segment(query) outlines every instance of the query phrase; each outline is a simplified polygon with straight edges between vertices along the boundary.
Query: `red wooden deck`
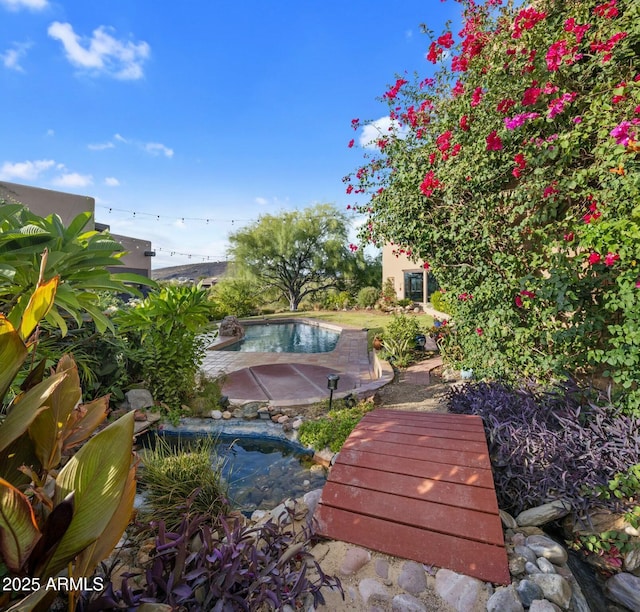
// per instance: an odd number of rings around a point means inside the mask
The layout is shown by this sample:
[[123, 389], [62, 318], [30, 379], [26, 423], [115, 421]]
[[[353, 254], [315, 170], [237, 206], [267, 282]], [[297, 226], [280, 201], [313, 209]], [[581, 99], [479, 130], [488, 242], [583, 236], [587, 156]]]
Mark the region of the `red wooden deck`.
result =
[[384, 553], [452, 570], [498, 584], [509, 584], [510, 578], [501, 522], [499, 516], [485, 436], [480, 417], [472, 416], [385, 410], [375, 410], [365, 416], [346, 441], [324, 487], [316, 516], [318, 520], [317, 533], [329, 538], [353, 543]]

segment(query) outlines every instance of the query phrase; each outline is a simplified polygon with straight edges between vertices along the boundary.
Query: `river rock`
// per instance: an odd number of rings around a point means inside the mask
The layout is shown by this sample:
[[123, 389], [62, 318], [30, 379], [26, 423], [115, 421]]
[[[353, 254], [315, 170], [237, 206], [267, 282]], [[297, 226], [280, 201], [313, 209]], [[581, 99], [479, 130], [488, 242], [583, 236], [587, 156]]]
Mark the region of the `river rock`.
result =
[[339, 570], [340, 574], [347, 576], [355, 574], [371, 560], [371, 555], [368, 550], [358, 547], [350, 547], [346, 552], [342, 563]]
[[552, 563], [544, 557], [541, 557], [537, 559], [536, 563], [542, 573], [553, 574], [557, 573], [556, 569]]
[[224, 411], [222, 414], [222, 418], [225, 420], [228, 420], [232, 418], [232, 413], [228, 411]]
[[130, 410], [142, 410], [154, 406], [154, 401], [150, 392], [146, 389], [139, 388], [141, 389], [132, 389], [126, 392], [125, 395]]
[[258, 402], [252, 402], [245, 404], [242, 408], [242, 416], [244, 419], [251, 420], [257, 419], [259, 415], [259, 409], [262, 405]]
[[487, 612], [524, 612], [524, 608], [518, 594], [512, 584], [508, 586], [498, 588], [492, 596], [488, 599], [486, 608]]
[[242, 326], [241, 326], [237, 317], [233, 316], [228, 316], [223, 319], [219, 325], [218, 333], [220, 337], [231, 337], [236, 336], [240, 337], [244, 335], [244, 331]]
[[561, 609], [555, 604], [549, 601], [544, 599], [534, 600], [529, 608], [529, 612], [561, 612]]
[[564, 517], [571, 511], [571, 504], [562, 500], [559, 500], [541, 505], [534, 508], [528, 509], [520, 513], [515, 519], [519, 526], [539, 526]]
[[559, 544], [547, 536], [541, 535], [532, 535], [526, 538], [526, 545], [533, 550], [537, 556], [546, 558], [553, 563], [559, 564], [566, 563], [568, 556], [567, 551]]
[[359, 582], [359, 592], [365, 604], [376, 602], [388, 602], [391, 598], [391, 597], [387, 589], [379, 582], [373, 578], [365, 578]]
[[533, 550], [526, 546], [520, 546], [518, 545], [514, 547], [514, 553], [525, 558], [528, 562], [536, 563], [537, 557]]
[[427, 612], [426, 606], [417, 598], [407, 593], [403, 593], [395, 596], [392, 600], [392, 612]]
[[529, 579], [536, 584], [542, 589], [545, 598], [565, 609], [569, 607], [572, 596], [572, 589], [568, 581], [558, 574], [545, 574], [542, 573], [530, 575]]
[[511, 556], [508, 560], [509, 571], [511, 575], [518, 575], [524, 573], [527, 560], [524, 556], [516, 555], [515, 556]]
[[604, 589], [606, 596], [612, 600], [634, 611], [640, 610], [640, 578], [630, 573], [623, 572], [615, 575], [606, 581]]
[[213, 420], [218, 420], [222, 419], [222, 412], [219, 410], [212, 410], [210, 413], [210, 418], [215, 419]]
[[427, 586], [427, 581], [425, 572], [421, 564], [419, 564], [413, 561], [406, 561], [403, 565], [397, 581], [399, 586], [404, 590], [412, 594], [418, 594], [426, 590]]
[[516, 588], [516, 590], [524, 607], [529, 607], [534, 600], [543, 599], [544, 595], [542, 589], [532, 581], [524, 579], [520, 581]]
[[480, 601], [483, 591], [484, 583], [474, 578], [457, 573], [447, 569], [441, 569], [436, 572], [435, 589], [438, 595], [457, 610], [475, 610], [481, 607]]
[[528, 561], [525, 565], [525, 572], [530, 575], [533, 574], [542, 573], [542, 572], [537, 564], [538, 563], [533, 563]]
[[640, 567], [640, 549], [634, 549], [624, 555], [624, 566], [625, 571], [630, 572], [634, 571]]
[[501, 520], [504, 527], [508, 529], [515, 529], [518, 525], [516, 521], [511, 514], [503, 510], [499, 510], [499, 515]]

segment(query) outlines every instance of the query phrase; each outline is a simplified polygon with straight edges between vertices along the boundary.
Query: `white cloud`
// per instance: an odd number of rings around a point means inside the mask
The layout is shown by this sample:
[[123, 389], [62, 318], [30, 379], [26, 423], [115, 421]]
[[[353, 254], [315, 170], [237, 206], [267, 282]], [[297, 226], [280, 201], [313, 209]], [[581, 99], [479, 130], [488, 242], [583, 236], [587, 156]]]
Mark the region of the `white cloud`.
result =
[[104, 184], [110, 187], [115, 187], [120, 186], [120, 183], [118, 179], [114, 177], [106, 177], [104, 180]]
[[46, 136], [49, 137], [53, 137], [55, 135], [55, 131], [52, 129], [48, 129], [46, 132]]
[[256, 196], [255, 201], [258, 205], [264, 206], [268, 204], [269, 202], [266, 198], [262, 197], [257, 197]]
[[17, 11], [23, 8], [33, 11], [43, 10], [48, 7], [48, 0], [0, 0], [0, 4], [9, 10], [13, 11]]
[[75, 33], [71, 24], [56, 21], [51, 24], [48, 29], [49, 36], [59, 41], [63, 44], [68, 60], [74, 65], [95, 73], [105, 73], [122, 80], [135, 80], [143, 77], [143, 64], [150, 54], [150, 46], [145, 42], [136, 43], [129, 41], [119, 40], [110, 35], [113, 29], [105, 26], [101, 26], [94, 30], [91, 38], [81, 37]]
[[95, 151], [97, 151], [109, 149], [116, 147], [115, 146], [113, 142], [107, 142], [105, 143], [99, 143], [91, 144], [87, 145], [88, 149]]
[[167, 157], [171, 158], [174, 154], [173, 150], [160, 143], [146, 143], [141, 146], [145, 151], [153, 155], [158, 155], [163, 154]]
[[14, 43], [13, 48], [7, 49], [4, 53], [0, 55], [3, 64], [6, 68], [20, 72], [24, 72], [24, 69], [21, 64], [22, 59], [25, 57], [28, 50], [32, 45], [31, 43]]
[[74, 188], [81, 187], [85, 187], [93, 184], [93, 177], [90, 175], [82, 175], [78, 173], [65, 173], [53, 179], [52, 184], [58, 187]]
[[401, 138], [404, 138], [408, 132], [407, 126], [401, 127], [396, 120], [392, 120], [388, 115], [380, 118], [365, 126], [363, 128], [359, 138], [359, 145], [365, 148], [377, 148], [375, 143], [380, 137], [388, 136], [394, 133]]
[[6, 180], [11, 181], [16, 179], [23, 180], [28, 180], [32, 181], [36, 179], [45, 171], [55, 166], [55, 161], [51, 160], [38, 160], [34, 161], [29, 161], [13, 163], [9, 162], [4, 162], [0, 168], [0, 180]]

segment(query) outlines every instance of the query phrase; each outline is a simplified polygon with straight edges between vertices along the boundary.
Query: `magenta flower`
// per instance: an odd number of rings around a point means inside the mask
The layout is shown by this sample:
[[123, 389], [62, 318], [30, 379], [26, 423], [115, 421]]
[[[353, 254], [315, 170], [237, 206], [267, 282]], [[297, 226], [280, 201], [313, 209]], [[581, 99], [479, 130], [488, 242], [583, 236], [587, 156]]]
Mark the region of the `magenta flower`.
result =
[[482, 88], [483, 87], [478, 87], [473, 91], [472, 95], [471, 106], [474, 107], [479, 105], [481, 101], [483, 93]]
[[506, 129], [513, 130], [522, 126], [526, 121], [534, 119], [540, 117], [539, 113], [532, 112], [530, 113], [523, 113], [516, 115], [511, 118], [505, 117], [504, 121]]
[[497, 134], [496, 130], [493, 130], [486, 138], [486, 150], [491, 151], [495, 151], [503, 149], [503, 144], [501, 138]]
[[593, 252], [589, 255], [588, 260], [589, 264], [592, 265], [599, 263], [602, 260], [601, 255], [596, 252]]
[[517, 295], [514, 300], [515, 304], [518, 308], [522, 308], [523, 306], [523, 301], [520, 295]]
[[354, 145], [354, 139], [351, 139], [348, 144], [348, 148], [352, 148]]
[[612, 130], [609, 135], [616, 139], [616, 144], [625, 146], [628, 146], [630, 140], [635, 138], [635, 132], [629, 130], [632, 124], [628, 121], [623, 121]]
[[480, 336], [484, 335], [483, 334], [483, 329], [481, 327], [477, 327], [479, 328], [476, 328], [476, 333]]
[[619, 260], [620, 258], [619, 254], [610, 252], [608, 252], [604, 259], [604, 261], [605, 265], [609, 266], [613, 266], [615, 262]]
[[423, 181], [420, 186], [420, 190], [426, 197], [430, 197], [435, 189], [442, 187], [442, 185], [435, 175], [433, 171], [429, 171], [425, 176]]

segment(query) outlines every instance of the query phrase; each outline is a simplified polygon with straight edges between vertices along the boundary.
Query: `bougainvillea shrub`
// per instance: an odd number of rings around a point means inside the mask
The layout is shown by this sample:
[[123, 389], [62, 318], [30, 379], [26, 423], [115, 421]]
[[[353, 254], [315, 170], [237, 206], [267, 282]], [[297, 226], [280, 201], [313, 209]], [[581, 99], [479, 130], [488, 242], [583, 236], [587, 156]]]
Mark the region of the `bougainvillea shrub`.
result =
[[[453, 306], [456, 333], [449, 338], [450, 353], [481, 377], [555, 379], [570, 375], [602, 384], [613, 383], [617, 402], [629, 412], [640, 412], [640, 72], [640, 4], [635, 0], [538, 0], [529, 4], [460, 0], [464, 26], [457, 32], [444, 32], [426, 45], [425, 73], [434, 75], [414, 82], [399, 78], [381, 98], [389, 105], [390, 129], [365, 148], [365, 163], [345, 179], [347, 191], [359, 199], [353, 207], [368, 217], [361, 236], [377, 245], [392, 242], [399, 252], [408, 252], [431, 267]], [[351, 125], [358, 130], [363, 123], [355, 118]]]
[[457, 414], [474, 414], [482, 417], [486, 433], [499, 506], [515, 514], [532, 507], [559, 499], [569, 502], [579, 518], [587, 518], [590, 512], [603, 507], [613, 511], [630, 511], [638, 503], [633, 498], [598, 495], [620, 474], [640, 462], [640, 441], [637, 435], [640, 425], [640, 418], [622, 414], [603, 397], [597, 402], [591, 401], [585, 392], [571, 383], [545, 391], [530, 385], [516, 388], [500, 382], [480, 382], [450, 389], [448, 396], [449, 410]]

